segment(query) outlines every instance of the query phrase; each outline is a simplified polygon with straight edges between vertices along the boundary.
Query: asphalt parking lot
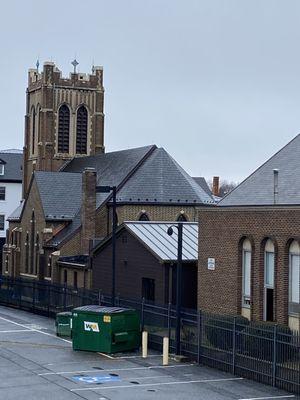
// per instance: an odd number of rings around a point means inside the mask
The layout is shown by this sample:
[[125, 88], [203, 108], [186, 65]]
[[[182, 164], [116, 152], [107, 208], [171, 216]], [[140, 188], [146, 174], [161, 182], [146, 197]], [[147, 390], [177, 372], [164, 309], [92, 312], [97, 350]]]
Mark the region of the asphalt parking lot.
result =
[[52, 400], [87, 399], [107, 400], [120, 399], [128, 400], [139, 399], [172, 399], [223, 400], [227, 399], [248, 400], [281, 399], [299, 398], [273, 388], [230, 375], [216, 370], [190, 363], [181, 364], [171, 361], [169, 366], [161, 366], [162, 359], [159, 354], [152, 354], [146, 359], [142, 359], [138, 353], [124, 354], [119, 354], [112, 357], [96, 353], [80, 352], [73, 352], [70, 341], [55, 336], [54, 320], [21, 311], [0, 306], [0, 371], [2, 379], [0, 381], [0, 399]]

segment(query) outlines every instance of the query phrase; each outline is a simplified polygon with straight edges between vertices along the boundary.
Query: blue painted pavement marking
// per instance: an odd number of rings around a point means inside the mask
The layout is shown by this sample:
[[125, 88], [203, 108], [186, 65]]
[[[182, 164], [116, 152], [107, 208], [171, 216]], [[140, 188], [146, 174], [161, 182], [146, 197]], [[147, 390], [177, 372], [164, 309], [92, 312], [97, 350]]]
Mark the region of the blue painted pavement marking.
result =
[[117, 376], [105, 375], [98, 375], [96, 376], [73, 376], [72, 379], [76, 382], [91, 384], [94, 383], [101, 383], [118, 381], [122, 380]]

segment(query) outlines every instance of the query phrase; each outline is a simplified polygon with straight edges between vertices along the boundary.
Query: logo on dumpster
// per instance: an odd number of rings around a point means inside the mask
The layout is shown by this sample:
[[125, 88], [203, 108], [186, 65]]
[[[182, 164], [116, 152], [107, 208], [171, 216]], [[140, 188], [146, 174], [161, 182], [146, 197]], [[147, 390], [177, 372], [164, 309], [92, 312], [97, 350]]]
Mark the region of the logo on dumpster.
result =
[[98, 323], [94, 322], [92, 322], [84, 321], [84, 330], [87, 331], [95, 332], [99, 332], [99, 327]]

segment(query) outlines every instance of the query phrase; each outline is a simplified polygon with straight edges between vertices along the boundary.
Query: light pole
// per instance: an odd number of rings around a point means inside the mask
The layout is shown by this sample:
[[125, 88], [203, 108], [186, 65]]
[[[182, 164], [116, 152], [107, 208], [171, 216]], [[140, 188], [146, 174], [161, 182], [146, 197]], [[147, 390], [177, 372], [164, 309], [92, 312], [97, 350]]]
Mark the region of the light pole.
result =
[[170, 226], [167, 231], [168, 235], [172, 237], [173, 231], [173, 227], [176, 227], [178, 231], [177, 259], [177, 263], [176, 286], [176, 332], [175, 336], [176, 348], [176, 355], [180, 355], [180, 350], [181, 344], [180, 340], [181, 320], [181, 289], [182, 267], [182, 253], [183, 231], [183, 225], [182, 221], [177, 223], [179, 224]]
[[115, 306], [115, 298], [116, 276], [116, 229], [117, 225], [116, 210], [116, 186], [96, 186], [96, 193], [109, 193], [112, 191], [113, 197], [112, 195], [113, 200], [112, 225], [112, 290], [111, 294], [112, 302], [112, 306]]

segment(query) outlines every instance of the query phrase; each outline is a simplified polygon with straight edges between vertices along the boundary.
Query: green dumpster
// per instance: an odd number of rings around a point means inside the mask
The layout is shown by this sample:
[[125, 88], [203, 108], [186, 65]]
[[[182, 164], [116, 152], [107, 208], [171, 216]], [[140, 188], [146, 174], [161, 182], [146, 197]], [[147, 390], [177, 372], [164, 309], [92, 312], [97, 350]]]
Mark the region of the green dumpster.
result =
[[108, 353], [112, 353], [133, 350], [139, 348], [140, 342], [140, 322], [138, 312], [132, 309], [113, 307], [105, 307], [94, 305], [89, 305], [75, 308], [72, 313], [72, 328], [73, 350], [79, 350], [92, 351]]
[[72, 312], [61, 312], [56, 314], [56, 335], [59, 336], [64, 336], [71, 337], [72, 321]]

